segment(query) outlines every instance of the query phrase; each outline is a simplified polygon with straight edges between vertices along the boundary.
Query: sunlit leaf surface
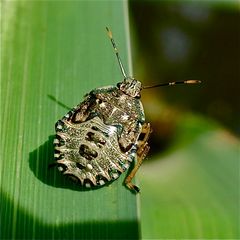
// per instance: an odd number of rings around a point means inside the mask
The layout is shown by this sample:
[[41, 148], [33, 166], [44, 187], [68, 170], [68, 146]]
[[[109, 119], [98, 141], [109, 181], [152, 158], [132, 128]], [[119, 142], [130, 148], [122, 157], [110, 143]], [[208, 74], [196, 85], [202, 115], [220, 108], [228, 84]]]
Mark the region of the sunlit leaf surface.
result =
[[138, 238], [139, 232], [136, 200], [136, 196], [122, 186], [124, 176], [107, 187], [92, 191], [81, 191], [66, 180], [54, 169], [47, 169], [49, 163], [53, 162], [53, 150], [52, 143], [55, 122], [67, 112], [69, 107], [73, 107], [82, 101], [84, 94], [99, 86], [115, 84], [120, 81], [122, 77], [117, 65], [113, 50], [105, 30], [106, 25], [111, 28], [120, 47], [123, 60], [127, 64], [128, 22], [126, 5], [121, 1], [7, 1], [2, 4], [2, 19], [1, 92], [1, 160], [0, 164], [1, 176], [1, 239], [49, 239], [53, 238], [57, 239], [132, 238]]

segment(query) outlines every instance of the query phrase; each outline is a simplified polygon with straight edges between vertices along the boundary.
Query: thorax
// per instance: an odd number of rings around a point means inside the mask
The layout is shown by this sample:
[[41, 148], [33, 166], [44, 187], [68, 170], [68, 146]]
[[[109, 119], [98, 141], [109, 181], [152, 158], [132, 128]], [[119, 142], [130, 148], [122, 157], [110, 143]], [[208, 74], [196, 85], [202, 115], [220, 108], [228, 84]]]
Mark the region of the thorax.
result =
[[110, 90], [105, 92], [100, 92], [96, 93], [97, 102], [96, 107], [99, 112], [101, 112], [101, 114], [106, 124], [129, 124], [133, 122], [133, 121], [140, 122], [144, 122], [145, 120], [143, 108], [140, 100], [136, 98], [131, 97], [125, 94], [117, 88], [114, 88]]

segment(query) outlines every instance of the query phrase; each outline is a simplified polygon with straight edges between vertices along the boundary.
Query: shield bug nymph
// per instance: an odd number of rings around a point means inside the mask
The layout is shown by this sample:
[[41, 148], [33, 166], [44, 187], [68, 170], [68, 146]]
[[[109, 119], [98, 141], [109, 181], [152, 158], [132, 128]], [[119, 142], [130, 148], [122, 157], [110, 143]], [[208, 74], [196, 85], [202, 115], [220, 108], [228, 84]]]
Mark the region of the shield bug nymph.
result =
[[71, 110], [60, 120], [56, 124], [56, 135], [54, 141], [54, 150], [55, 164], [60, 172], [68, 176], [84, 187], [88, 187], [102, 186], [111, 181], [116, 180], [131, 164], [135, 165], [125, 179], [125, 185], [131, 190], [139, 192], [139, 188], [132, 183], [132, 180], [149, 150], [148, 140], [151, 132], [150, 124], [145, 121], [144, 109], [140, 100], [140, 92], [143, 89], [168, 85], [183, 84], [192, 84], [201, 82], [197, 80], [191, 80], [176, 82], [165, 83], [146, 87], [142, 86], [141, 82], [127, 75], [123, 65], [115, 42], [111, 32], [107, 27], [107, 32], [115, 52], [123, 78], [123, 81], [119, 83], [115, 86], [96, 88], [86, 95], [83, 101]]

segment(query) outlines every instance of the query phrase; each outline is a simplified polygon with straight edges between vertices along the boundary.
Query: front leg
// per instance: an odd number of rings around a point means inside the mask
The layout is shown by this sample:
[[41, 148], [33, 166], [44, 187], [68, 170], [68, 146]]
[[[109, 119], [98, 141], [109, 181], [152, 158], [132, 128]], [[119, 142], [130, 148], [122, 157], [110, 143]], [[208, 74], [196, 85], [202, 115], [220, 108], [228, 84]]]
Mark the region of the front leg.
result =
[[125, 183], [127, 187], [131, 190], [138, 192], [141, 190], [135, 185], [131, 183], [132, 180], [142, 163], [148, 152], [150, 148], [147, 141], [148, 141], [151, 132], [152, 132], [151, 128], [150, 123], [144, 123], [142, 127], [142, 130], [140, 136], [143, 135], [143, 139], [139, 139], [137, 142], [137, 161], [134, 167], [130, 173], [128, 175], [125, 180]]

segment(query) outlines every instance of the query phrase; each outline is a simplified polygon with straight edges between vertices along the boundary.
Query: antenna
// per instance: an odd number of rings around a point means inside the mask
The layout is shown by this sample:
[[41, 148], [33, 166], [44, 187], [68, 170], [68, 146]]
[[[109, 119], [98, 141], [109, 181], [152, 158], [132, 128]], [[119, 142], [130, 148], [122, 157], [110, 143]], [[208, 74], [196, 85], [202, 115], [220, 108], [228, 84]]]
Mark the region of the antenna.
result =
[[[113, 38], [113, 36], [111, 30], [107, 27], [106, 26], [107, 33], [111, 41], [113, 47], [115, 51], [116, 56], [118, 61], [121, 72], [125, 80], [126, 79], [129, 77], [126, 74], [126, 72], [121, 60], [116, 44]], [[143, 86], [142, 89], [146, 89], [158, 87], [165, 86], [175, 85], [180, 84], [198, 84], [202, 82], [199, 80], [186, 80], [184, 81], [177, 81], [165, 83], [159, 84], [148, 86]]]
[[155, 88], [156, 87], [167, 86], [181, 84], [198, 84], [202, 82], [199, 80], [186, 80], [184, 81], [177, 81], [165, 83], [159, 84], [148, 86], [143, 86], [143, 89]]
[[121, 61], [117, 47], [113, 38], [112, 33], [108, 28], [107, 26], [106, 28], [107, 32], [112, 44], [115, 51], [116, 56], [119, 64], [120, 69], [125, 80], [127, 77], [127, 76], [123, 65]]

